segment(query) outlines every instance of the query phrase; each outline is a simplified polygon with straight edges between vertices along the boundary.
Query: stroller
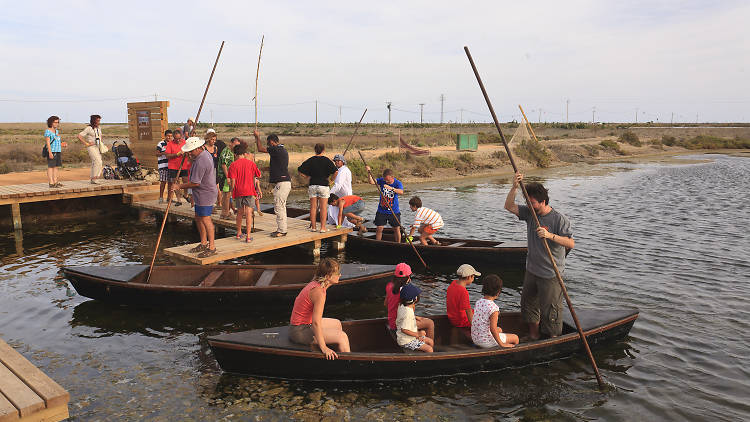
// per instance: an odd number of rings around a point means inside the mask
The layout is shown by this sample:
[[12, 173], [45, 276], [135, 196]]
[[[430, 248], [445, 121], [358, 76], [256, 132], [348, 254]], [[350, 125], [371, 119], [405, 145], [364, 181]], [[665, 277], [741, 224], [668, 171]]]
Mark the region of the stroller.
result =
[[119, 144], [116, 140], [112, 146], [113, 153], [114, 151], [116, 168], [113, 171], [115, 179], [143, 180], [140, 163], [137, 158], [135, 158], [127, 143], [123, 141]]

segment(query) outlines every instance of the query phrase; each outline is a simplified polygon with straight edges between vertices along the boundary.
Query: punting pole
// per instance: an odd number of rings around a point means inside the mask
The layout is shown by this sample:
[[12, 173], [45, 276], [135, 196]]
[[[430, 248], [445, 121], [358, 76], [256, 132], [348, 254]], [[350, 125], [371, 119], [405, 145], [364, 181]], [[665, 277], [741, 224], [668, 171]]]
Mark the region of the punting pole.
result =
[[[391, 212], [394, 218], [397, 222], [399, 226], [399, 230], [401, 230], [406, 238], [408, 237], [399, 220], [396, 216], [392, 208], [388, 202], [384, 200], [383, 195], [379, 187], [378, 186], [378, 190], [381, 202], [386, 204], [386, 205]], [[421, 262], [425, 269], [429, 270], [429, 268], [412, 242], [407, 239], [404, 239], [409, 243]], [[359, 155], [366, 167], [367, 167], [367, 164], [361, 152], [362, 151], [358, 151]], [[372, 180], [376, 180], [375, 179], [370, 171], [371, 170], [367, 170], [369, 176]]]
[[[543, 243], [556, 275], [558, 281], [560, 285], [580, 337], [595, 373], [600, 389], [604, 389], [604, 383], [600, 374], [581, 326], [574, 309], [561, 275], [553, 257], [546, 239], [543, 239]], [[464, 49], [475, 75], [496, 127], [498, 131], [515, 173], [519, 172], [510, 149], [501, 130], [499, 122], [473, 59], [467, 46]], [[531, 206], [528, 194], [523, 183], [521, 181], [520, 186], [528, 207], [531, 212], [537, 227], [540, 227], [538, 217], [533, 207]]]
[[359, 121], [355, 127], [355, 129], [342, 155], [343, 157], [347, 153], [349, 149], [361, 123], [367, 111], [367, 109], [365, 109]]
[[223, 40], [222, 42], [213, 67], [206, 87], [195, 119], [196, 128], [197, 126], [198, 120], [206, 98], [211, 82], [223, 48], [225, 42]]
[[[172, 191], [169, 191], [167, 198], [167, 204], [165, 212], [156, 244], [154, 252], [147, 276], [145, 284], [149, 284], [156, 257], [160, 243], [167, 219], [169, 211], [172, 201]], [[183, 165], [187, 157], [187, 156], [184, 152], [182, 159], [178, 168], [178, 172], [181, 171]]]
[[255, 106], [255, 129], [257, 132], [258, 126], [258, 105], [257, 107], [258, 99], [258, 89], [259, 71], [264, 40], [264, 36], [263, 34], [260, 46], [259, 54], [256, 71], [255, 86], [255, 94], [253, 99]]

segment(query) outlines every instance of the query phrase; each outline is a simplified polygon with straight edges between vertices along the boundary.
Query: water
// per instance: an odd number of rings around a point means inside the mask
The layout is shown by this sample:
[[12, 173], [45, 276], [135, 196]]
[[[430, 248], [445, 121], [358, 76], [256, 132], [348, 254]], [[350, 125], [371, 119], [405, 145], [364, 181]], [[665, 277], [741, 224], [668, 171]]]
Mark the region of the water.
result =
[[[623, 306], [640, 308], [641, 314], [627, 339], [593, 352], [610, 390], [600, 394], [585, 356], [500, 372], [427, 381], [360, 385], [341, 385], [272, 381], [221, 374], [204, 338], [215, 333], [285, 324], [289, 310], [259, 315], [250, 312], [179, 312], [110, 306], [76, 295], [58, 273], [58, 266], [80, 264], [113, 265], [148, 262], [158, 229], [153, 221], [103, 220], [32, 227], [24, 233], [23, 256], [18, 256], [12, 234], [0, 238], [0, 336], [71, 392], [70, 410], [74, 420], [244, 420], [258, 416], [266, 420], [317, 420], [326, 415], [338, 419], [392, 419], [659, 420], [748, 420], [750, 319], [749, 248], [745, 226], [750, 159], [711, 154], [705, 164], [612, 164], [583, 171], [555, 170], [544, 174], [554, 207], [570, 217], [577, 246], [568, 258], [565, 280], [576, 307]], [[446, 220], [446, 236], [524, 240], [526, 228], [502, 208], [509, 182], [501, 178], [456, 186], [443, 184], [413, 189], [427, 206], [440, 210]], [[444, 292], [451, 274], [435, 277], [416, 276], [424, 295], [417, 312], [444, 312]], [[327, 306], [326, 315], [345, 319], [384, 316], [382, 301]], [[518, 310], [522, 272], [478, 267], [481, 272], [499, 272], [505, 281], [500, 308]], [[165, 247], [195, 241], [189, 225], [168, 226], [162, 243]], [[299, 248], [261, 256], [262, 262], [311, 262], [312, 258]], [[468, 286], [473, 303], [479, 296], [480, 285]], [[344, 256], [348, 262], [367, 261], [367, 256]], [[402, 200], [404, 221], [413, 218], [406, 205]]]

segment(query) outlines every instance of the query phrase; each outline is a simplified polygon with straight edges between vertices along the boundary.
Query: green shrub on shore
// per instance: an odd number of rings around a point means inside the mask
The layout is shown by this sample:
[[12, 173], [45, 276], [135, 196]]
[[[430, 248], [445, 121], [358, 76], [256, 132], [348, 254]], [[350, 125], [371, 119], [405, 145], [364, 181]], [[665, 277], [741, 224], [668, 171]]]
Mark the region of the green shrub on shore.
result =
[[547, 148], [537, 141], [532, 139], [524, 139], [519, 145], [514, 148], [514, 150], [519, 156], [541, 168], [549, 167], [551, 163], [552, 155], [548, 148]]
[[429, 161], [434, 167], [439, 168], [453, 168], [455, 165], [455, 161], [448, 157], [442, 156], [430, 156]]
[[609, 140], [602, 140], [599, 145], [603, 148], [603, 149], [608, 150], [615, 152], [620, 155], [624, 155], [625, 153], [621, 148], [619, 144], [618, 145], [615, 141]]
[[621, 134], [618, 141], [623, 142], [638, 147], [642, 146], [642, 144], [637, 134], [636, 135], [633, 131], [627, 130]]
[[474, 156], [470, 153], [466, 152], [459, 155], [458, 158], [459, 160], [467, 163], [471, 163], [474, 162]]
[[600, 151], [600, 146], [598, 145], [586, 144], [582, 145], [582, 146], [589, 156], [594, 157], [594, 156], [598, 156]]
[[504, 162], [508, 162], [509, 160], [507, 154], [504, 150], [496, 150], [498, 151], [493, 151], [490, 155], [490, 157], [494, 159], [498, 159]]
[[730, 138], [721, 138], [703, 135], [699, 135], [695, 137], [680, 143], [685, 148], [693, 150], [698, 149], [750, 149], [750, 140], [737, 138], [732, 139]]
[[675, 136], [663, 135], [661, 139], [661, 144], [668, 146], [674, 146], [677, 142]]

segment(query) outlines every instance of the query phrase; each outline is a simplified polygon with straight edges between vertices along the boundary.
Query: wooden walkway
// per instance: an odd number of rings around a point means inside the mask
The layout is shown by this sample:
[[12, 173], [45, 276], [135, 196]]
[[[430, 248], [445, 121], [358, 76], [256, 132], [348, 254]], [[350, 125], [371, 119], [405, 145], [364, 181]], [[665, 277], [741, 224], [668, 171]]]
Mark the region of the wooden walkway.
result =
[[48, 422], [64, 420], [69, 417], [68, 409], [69, 393], [6, 343], [0, 339], [0, 422], [13, 421], [43, 421]]
[[[219, 254], [206, 258], [198, 258], [196, 253], [187, 252], [198, 243], [168, 248], [164, 250], [166, 254], [179, 260], [204, 265], [212, 264], [226, 260], [307, 243], [313, 243], [313, 254], [319, 253], [320, 246], [323, 239], [336, 238], [336, 248], [343, 249], [347, 234], [351, 232], [351, 228], [336, 229], [328, 225], [330, 231], [326, 233], [312, 232], [308, 230], [309, 220], [304, 220], [305, 216], [294, 218], [288, 218], [288, 236], [277, 238], [271, 238], [269, 234], [277, 229], [275, 215], [271, 212], [264, 211], [264, 215], [255, 217], [255, 231], [253, 235], [253, 241], [249, 243], [234, 238], [236, 237], [216, 239], [215, 244]], [[138, 208], [163, 213], [166, 208], [166, 204], [159, 204], [157, 200], [133, 202], [131, 205]], [[175, 207], [174, 203], [170, 208], [169, 215], [176, 215], [193, 219], [194, 211], [184, 202], [183, 205]], [[223, 227], [236, 228], [235, 216], [228, 219], [220, 219], [219, 214], [215, 213], [212, 218], [215, 225]]]

